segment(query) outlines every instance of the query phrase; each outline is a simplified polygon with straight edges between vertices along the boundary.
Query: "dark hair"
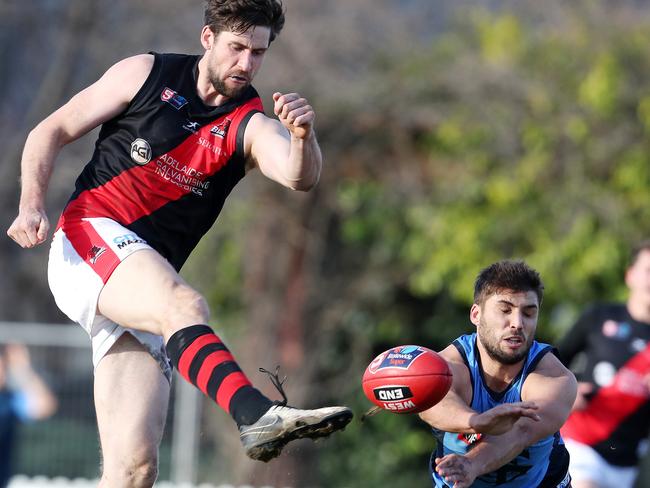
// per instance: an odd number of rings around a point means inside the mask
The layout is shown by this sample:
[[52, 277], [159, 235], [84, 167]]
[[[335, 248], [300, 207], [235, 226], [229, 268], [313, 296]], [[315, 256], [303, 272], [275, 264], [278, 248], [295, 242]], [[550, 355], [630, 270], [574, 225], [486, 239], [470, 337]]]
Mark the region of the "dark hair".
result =
[[208, 25], [215, 35], [224, 30], [228, 30], [238, 33], [242, 33], [255, 26], [269, 27], [271, 31], [269, 43], [273, 41], [283, 28], [285, 19], [282, 0], [207, 0], [204, 16], [204, 25]]
[[544, 286], [541, 280], [539, 273], [530, 267], [525, 262], [518, 260], [502, 260], [491, 265], [483, 269], [476, 278], [474, 289], [474, 303], [482, 305], [488, 297], [503, 290], [512, 290], [518, 292], [532, 291], [536, 293], [540, 305], [543, 297]]
[[629, 267], [633, 266], [636, 262], [641, 252], [646, 251], [650, 251], [650, 239], [647, 239], [640, 242], [632, 249], [630, 254], [628, 266]]

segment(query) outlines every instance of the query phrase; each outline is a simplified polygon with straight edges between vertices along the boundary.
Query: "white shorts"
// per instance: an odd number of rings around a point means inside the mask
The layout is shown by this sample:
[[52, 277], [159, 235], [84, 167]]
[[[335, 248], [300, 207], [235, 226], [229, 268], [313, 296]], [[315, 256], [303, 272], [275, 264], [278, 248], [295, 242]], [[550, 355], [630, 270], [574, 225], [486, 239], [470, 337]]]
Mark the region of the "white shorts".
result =
[[97, 304], [101, 290], [117, 266], [132, 253], [145, 249], [153, 249], [146, 242], [133, 232], [108, 218], [89, 218], [71, 223], [66, 223], [54, 233], [49, 255], [48, 270], [49, 285], [57, 305], [71, 320], [81, 325], [91, 338], [94, 368], [101, 360], [124, 332], [129, 332], [145, 347], [158, 362], [167, 378], [171, 378], [171, 366], [165, 350], [163, 338], [157, 335], [123, 327], [111, 321], [97, 312]]
[[588, 445], [577, 442], [570, 439], [564, 438], [565, 444], [570, 456], [570, 462], [569, 471], [574, 482], [577, 481], [587, 480], [598, 485], [603, 487], [632, 488], [638, 473], [638, 468], [634, 467], [622, 467], [611, 465], [593, 449]]

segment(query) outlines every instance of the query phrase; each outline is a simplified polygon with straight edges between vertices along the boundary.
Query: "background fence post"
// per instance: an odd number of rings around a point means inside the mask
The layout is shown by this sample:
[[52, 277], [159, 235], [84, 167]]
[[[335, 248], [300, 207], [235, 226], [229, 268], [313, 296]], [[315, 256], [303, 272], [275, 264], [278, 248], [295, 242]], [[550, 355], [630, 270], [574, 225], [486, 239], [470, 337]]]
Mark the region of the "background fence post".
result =
[[174, 403], [174, 411], [172, 443], [171, 469], [170, 478], [174, 483], [196, 483], [196, 475], [198, 448], [198, 440], [201, 405], [201, 398], [199, 392], [175, 373], [176, 389]]

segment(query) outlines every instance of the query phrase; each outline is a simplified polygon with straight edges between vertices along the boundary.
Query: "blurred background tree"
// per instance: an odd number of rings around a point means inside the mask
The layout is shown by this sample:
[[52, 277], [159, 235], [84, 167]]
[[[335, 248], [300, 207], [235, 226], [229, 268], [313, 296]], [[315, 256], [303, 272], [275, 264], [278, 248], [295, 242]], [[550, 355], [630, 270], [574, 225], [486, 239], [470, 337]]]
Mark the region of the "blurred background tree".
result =
[[[287, 0], [287, 26], [269, 53], [256, 84], [268, 106], [273, 90], [296, 90], [306, 95], [317, 109], [317, 128], [326, 161], [320, 185], [308, 194], [293, 194], [253, 174], [236, 189], [214, 229], [207, 235], [182, 273], [210, 299], [214, 320], [255, 382], [272, 395], [255, 368], [283, 365], [291, 404], [310, 406], [332, 402], [350, 404], [360, 415], [368, 406], [359, 385], [364, 368], [376, 353], [396, 344], [416, 343], [439, 349], [456, 336], [472, 330], [467, 318], [474, 278], [481, 268], [503, 257], [523, 258], [540, 271], [547, 286], [538, 337], [551, 342], [559, 338], [585, 303], [624, 298], [623, 270], [630, 244], [650, 235], [650, 57], [650, 12], [641, 1], [511, 2], [345, 0]], [[199, 52], [200, 1], [38, 1], [27, 4], [6, 0], [0, 3], [0, 86], [4, 95], [0, 115], [5, 152], [0, 168], [5, 229], [15, 214], [20, 149], [28, 128], [121, 57], [149, 50]], [[354, 421], [345, 432], [320, 444], [296, 443], [278, 461], [265, 465], [249, 462], [241, 453], [236, 431], [225, 416], [206, 404], [202, 441], [211, 457], [201, 464], [200, 479], [283, 486], [382, 487], [398, 483], [427, 487], [427, 456], [435, 445], [425, 426], [412, 417], [381, 414], [363, 423]], [[46, 248], [24, 252], [5, 240], [0, 242], [2, 320], [62, 320], [45, 287]], [[51, 219], [55, 220], [93, 143], [91, 136], [64, 150], [50, 191]]]

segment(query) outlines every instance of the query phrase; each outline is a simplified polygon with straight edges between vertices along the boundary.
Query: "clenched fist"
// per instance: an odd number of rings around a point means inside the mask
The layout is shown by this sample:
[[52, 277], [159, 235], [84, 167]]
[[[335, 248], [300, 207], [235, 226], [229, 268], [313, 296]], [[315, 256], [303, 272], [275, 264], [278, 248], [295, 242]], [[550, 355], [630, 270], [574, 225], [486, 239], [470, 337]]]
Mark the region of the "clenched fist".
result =
[[315, 116], [314, 110], [305, 98], [301, 97], [298, 93], [292, 93], [284, 94], [277, 92], [273, 94], [274, 106], [274, 112], [278, 117], [282, 124], [290, 131], [293, 136], [302, 139], [308, 139], [312, 133]]

